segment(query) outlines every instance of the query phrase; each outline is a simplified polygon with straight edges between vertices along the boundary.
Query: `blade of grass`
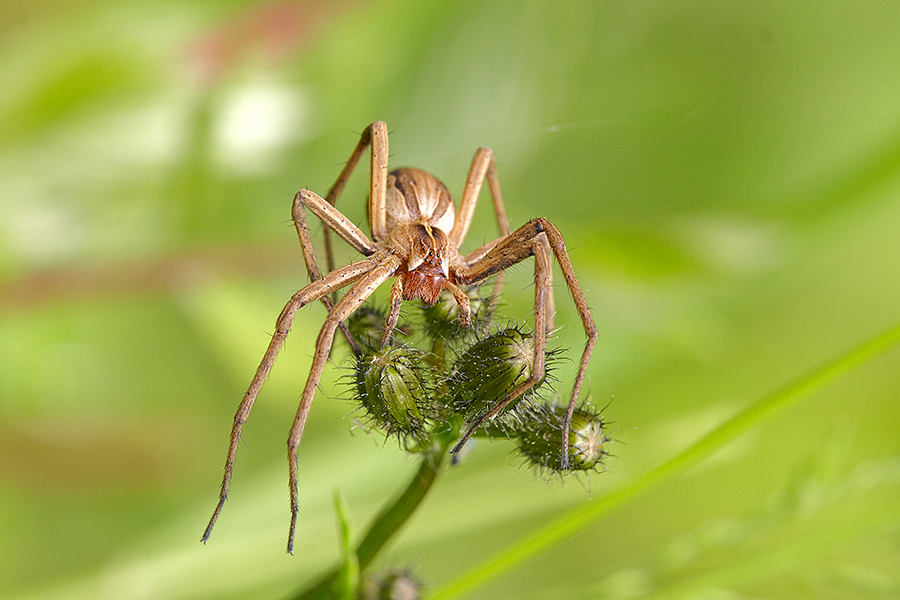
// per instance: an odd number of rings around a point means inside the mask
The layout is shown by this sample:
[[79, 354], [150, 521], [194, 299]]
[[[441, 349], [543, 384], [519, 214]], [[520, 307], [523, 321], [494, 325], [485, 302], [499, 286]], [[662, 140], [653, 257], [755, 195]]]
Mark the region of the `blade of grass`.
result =
[[854, 348], [835, 360], [780, 388], [756, 402], [718, 427], [681, 453], [673, 457], [610, 495], [572, 511], [439, 590], [429, 596], [429, 600], [445, 600], [457, 597], [506, 572], [580, 531], [628, 500], [678, 473], [696, 465], [733, 440], [813, 392], [823, 388], [844, 374], [886, 352], [900, 342], [900, 322], [874, 337]]

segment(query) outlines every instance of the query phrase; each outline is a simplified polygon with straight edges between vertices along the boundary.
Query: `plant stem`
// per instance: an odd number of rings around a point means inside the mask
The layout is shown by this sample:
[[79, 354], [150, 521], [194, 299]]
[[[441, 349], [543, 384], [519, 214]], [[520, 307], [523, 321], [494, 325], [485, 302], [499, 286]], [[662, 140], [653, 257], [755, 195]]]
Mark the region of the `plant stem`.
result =
[[[405, 489], [393, 502], [386, 506], [374, 521], [356, 550], [356, 555], [360, 572], [364, 571], [372, 562], [380, 551], [412, 515], [427, 495], [437, 478], [444, 460], [448, 453], [446, 445], [442, 444], [436, 451], [423, 453], [422, 463]], [[332, 597], [332, 587], [341, 572], [339, 565], [309, 587], [292, 596], [295, 600], [308, 600]]]

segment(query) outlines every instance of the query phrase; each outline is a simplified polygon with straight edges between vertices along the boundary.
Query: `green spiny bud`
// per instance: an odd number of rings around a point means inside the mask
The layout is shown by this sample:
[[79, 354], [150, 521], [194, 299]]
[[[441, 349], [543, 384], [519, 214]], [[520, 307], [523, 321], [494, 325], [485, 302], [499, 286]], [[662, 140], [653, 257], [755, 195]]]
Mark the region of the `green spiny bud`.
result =
[[423, 328], [427, 337], [450, 340], [462, 338], [473, 332], [481, 331], [487, 327], [491, 318], [491, 300], [484, 295], [483, 287], [477, 286], [464, 291], [469, 299], [471, 327], [462, 327], [459, 318], [459, 304], [452, 294], [446, 293], [441, 294], [434, 305], [422, 304]]
[[528, 380], [531, 375], [534, 353], [534, 345], [532, 337], [515, 328], [507, 328], [478, 341], [467, 349], [456, 362], [449, 384], [452, 405], [455, 410], [462, 413], [468, 418], [472, 418], [489, 410], [509, 395], [515, 388]]
[[411, 436], [419, 442], [427, 437], [427, 418], [431, 402], [429, 388], [425, 376], [424, 353], [416, 348], [386, 346], [357, 360], [356, 369], [356, 393], [372, 421], [392, 434]]
[[358, 596], [358, 600], [415, 600], [421, 597], [422, 584], [408, 569], [400, 569], [394, 568], [383, 574], [370, 574], [366, 575], [360, 587]]
[[386, 319], [386, 314], [382, 311], [368, 304], [364, 304], [346, 320], [346, 324], [353, 338], [362, 346], [362, 350], [373, 350], [380, 347], [381, 335]]
[[[553, 405], [535, 407], [530, 412], [533, 418], [524, 423], [517, 433], [518, 449], [532, 465], [555, 472], [561, 471], [561, 463], [563, 432], [563, 423], [566, 407]], [[605, 435], [603, 418], [588, 407], [576, 407], [573, 414], [569, 432], [569, 452], [568, 461], [570, 470], [591, 470], [602, 464], [602, 460], [608, 454], [604, 445], [611, 440]]]

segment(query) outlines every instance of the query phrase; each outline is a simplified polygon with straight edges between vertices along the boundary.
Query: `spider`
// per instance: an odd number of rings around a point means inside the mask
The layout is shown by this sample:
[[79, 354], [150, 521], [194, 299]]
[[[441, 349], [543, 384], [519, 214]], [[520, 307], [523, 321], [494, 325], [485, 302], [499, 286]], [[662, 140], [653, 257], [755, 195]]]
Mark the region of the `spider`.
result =
[[[385, 122], [374, 122], [364, 130], [357, 145], [325, 199], [310, 190], [301, 190], [294, 196], [292, 215], [311, 282], [292, 296], [278, 316], [273, 337], [235, 415], [218, 503], [201, 540], [206, 543], [226, 500], [242, 428], [288, 334], [298, 308], [321, 299], [329, 311], [317, 339], [311, 367], [288, 439], [289, 479], [291, 514], [287, 551], [291, 554], [298, 515], [298, 451], [312, 401], [339, 328], [353, 347], [353, 340], [342, 324], [384, 281], [395, 278], [390, 291], [389, 309], [381, 339], [386, 345], [397, 322], [402, 301], [417, 299], [433, 305], [442, 291], [447, 290], [458, 303], [460, 325], [471, 326], [469, 299], [462, 288], [480, 283], [533, 255], [534, 259], [534, 353], [531, 376], [485, 413], [476, 417], [451, 452], [456, 454], [481, 424], [497, 415], [544, 377], [546, 338], [552, 326], [553, 307], [550, 254], [556, 258], [580, 316], [587, 339], [562, 427], [567, 432], [598, 333], [568, 256], [563, 238], [555, 226], [542, 217], [534, 219], [510, 233], [492, 151], [488, 148], [478, 149], [471, 163], [457, 212], [447, 188], [433, 175], [415, 168], [402, 168], [387, 172], [388, 136]], [[334, 207], [336, 201], [363, 154], [371, 147], [371, 163], [368, 211], [372, 239]], [[463, 256], [459, 251], [473, 218], [475, 206], [485, 178], [488, 182], [500, 236]], [[327, 226], [324, 230], [328, 274], [319, 271], [306, 219], [308, 209]], [[366, 258], [335, 269], [328, 231], [332, 230]], [[568, 469], [568, 436], [563, 436], [562, 469]], [[335, 293], [346, 286], [352, 286], [339, 300]]]

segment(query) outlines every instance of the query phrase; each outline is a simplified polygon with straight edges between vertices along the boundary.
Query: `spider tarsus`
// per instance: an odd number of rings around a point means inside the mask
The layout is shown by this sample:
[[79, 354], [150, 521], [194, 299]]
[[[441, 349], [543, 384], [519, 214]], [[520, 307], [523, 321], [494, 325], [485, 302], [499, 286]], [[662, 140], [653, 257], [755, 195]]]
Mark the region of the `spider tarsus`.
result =
[[468, 441], [479, 426], [484, 422], [486, 415], [483, 415], [476, 418], [469, 427], [468, 429], [461, 439], [450, 451], [450, 453], [456, 455]]
[[219, 501], [207, 526], [201, 539], [201, 542], [205, 545], [211, 535], [211, 533], [221, 511], [227, 498], [227, 493], [220, 496]]
[[289, 555], [293, 555], [293, 549], [296, 526], [297, 514], [292, 508], [292, 513], [286, 550]]
[[469, 435], [468, 433], [448, 452], [455, 456], [457, 455], [468, 440]]

